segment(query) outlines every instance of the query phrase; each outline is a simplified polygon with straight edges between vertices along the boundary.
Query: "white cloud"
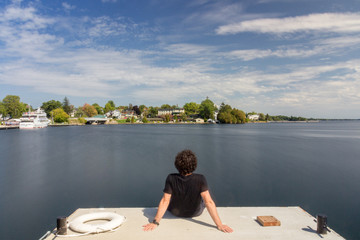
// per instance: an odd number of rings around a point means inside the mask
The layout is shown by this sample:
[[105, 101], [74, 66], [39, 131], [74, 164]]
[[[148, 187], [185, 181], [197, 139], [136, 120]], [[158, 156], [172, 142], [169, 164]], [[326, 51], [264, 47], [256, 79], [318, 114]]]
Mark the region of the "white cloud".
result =
[[71, 5], [65, 2], [63, 2], [62, 5], [66, 11], [69, 11], [74, 9], [77, 7], [75, 5]]
[[344, 48], [354, 46], [356, 46], [360, 44], [360, 35], [357, 35], [353, 36], [344, 36], [333, 38], [326, 38], [316, 41], [316, 44], [321, 45], [325, 45], [331, 47]]
[[360, 13], [322, 13], [320, 14], [312, 14], [304, 16], [281, 18], [265, 18], [252, 20], [221, 26], [215, 30], [218, 35], [234, 34], [244, 32], [249, 32], [266, 33], [275, 34], [290, 33], [312, 31], [330, 32], [347, 33], [360, 32]]
[[234, 21], [242, 18], [243, 6], [241, 3], [237, 3], [229, 4], [225, 2], [219, 1], [221, 2], [209, 3], [200, 3], [204, 5], [201, 11], [195, 12], [186, 18], [185, 21], [186, 22], [194, 24], [198, 24], [200, 22], [201, 24], [218, 23], [226, 23]]
[[174, 55], [184, 55], [203, 56], [201, 55], [212, 53], [215, 49], [214, 47], [202, 45], [190, 44], [181, 43], [177, 44], [173, 44], [162, 47], [165, 49], [170, 53]]
[[0, 23], [6, 24], [7, 25], [16, 24], [20, 22], [22, 24], [18, 27], [20, 27], [24, 30], [28, 30], [45, 28], [47, 26], [53, 23], [54, 22], [52, 19], [38, 16], [36, 13], [36, 9], [32, 7], [23, 8], [11, 6], [7, 8], [6, 8], [2, 14], [0, 16]]
[[126, 32], [127, 25], [114, 20], [106, 16], [102, 16], [104, 17], [99, 17], [91, 21], [92, 25], [92, 26], [88, 31], [89, 36], [94, 37], [104, 36], [117, 35], [121, 35], [126, 33], [127, 31]]
[[303, 49], [299, 48], [286, 48], [274, 50], [269, 49], [263, 50], [256, 49], [242, 50], [236, 50], [232, 51], [228, 54], [225, 55], [228, 57], [232, 57], [241, 59], [245, 61], [248, 61], [256, 59], [269, 57], [288, 58], [304, 58], [316, 55], [322, 53], [326, 51], [329, 53], [329, 49], [325, 49], [324, 47], [316, 47], [316, 48], [309, 50]]
[[295, 59], [309, 58], [315, 56], [322, 56], [322, 57], [334, 55], [341, 55], [348, 52], [351, 52], [357, 49], [360, 49], [360, 35], [355, 35], [353, 36], [344, 36], [331, 38], [321, 37], [317, 40], [309, 41], [309, 43], [305, 43], [296, 45], [280, 46], [273, 49], [246, 49], [234, 50], [224, 54], [225, 57], [230, 58], [242, 59], [244, 61], [250, 61], [256, 59], [261, 59], [271, 57]]
[[[71, 46], [62, 35], [56, 35], [43, 30], [60, 24], [63, 19], [46, 17], [37, 14], [36, 9], [30, 7], [19, 9], [9, 6], [0, 17], [0, 36], [1, 46], [0, 84], [15, 86], [25, 86], [40, 92], [63, 96], [90, 97], [107, 99], [123, 96], [127, 99], [133, 98], [145, 104], [165, 101], [174, 103], [188, 99], [195, 101], [203, 99], [208, 95], [216, 103], [226, 102], [246, 110], [260, 110], [266, 106], [272, 109], [278, 106], [289, 107], [312, 106], [314, 109], [319, 106], [331, 109], [331, 105], [337, 102], [337, 106], [344, 104], [351, 106], [358, 106], [360, 101], [360, 60], [345, 61], [338, 63], [310, 66], [289, 65], [279, 66], [269, 64], [272, 69], [272, 74], [258, 67], [246, 67], [246, 63], [239, 61], [242, 66], [236, 70], [228, 71], [234, 59], [230, 59], [216, 47], [197, 44], [181, 43], [152, 46], [151, 50], [123, 50], [97, 45], [85, 44], [81, 41]], [[270, 56], [291, 58], [316, 55], [335, 48], [356, 47], [360, 42], [355, 35], [314, 41], [315, 47], [305, 49], [299, 45], [285, 46], [262, 50], [257, 49], [230, 51], [231, 58], [238, 58], [246, 61], [257, 58], [265, 58]], [[88, 31], [84, 31], [89, 39], [105, 36], [114, 36], [124, 34], [128, 25], [120, 19], [111, 19], [107, 17], [90, 18], [81, 21], [86, 22]], [[160, 63], [177, 58], [181, 59], [170, 65]], [[71, 33], [77, 33], [76, 28]]]

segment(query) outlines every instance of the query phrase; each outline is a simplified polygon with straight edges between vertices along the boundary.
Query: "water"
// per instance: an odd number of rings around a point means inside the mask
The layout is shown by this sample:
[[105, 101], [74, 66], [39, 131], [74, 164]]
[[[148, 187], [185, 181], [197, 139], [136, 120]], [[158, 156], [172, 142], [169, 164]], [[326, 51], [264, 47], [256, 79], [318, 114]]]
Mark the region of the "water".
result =
[[[160, 199], [167, 174], [176, 171], [173, 165], [175, 154], [187, 147], [197, 154], [199, 162], [197, 172], [206, 175], [213, 197], [218, 206], [300, 206], [314, 216], [319, 213], [327, 213], [329, 226], [348, 239], [360, 239], [360, 231], [357, 226], [360, 219], [360, 184], [360, 121], [348, 122], [294, 123], [280, 123], [233, 125], [130, 125], [63, 127], [34, 130], [12, 130], [0, 131], [0, 240], [23, 239], [38, 239], [47, 231], [55, 228], [57, 216], [67, 216], [78, 208], [97, 207], [156, 207]], [[140, 232], [143, 223], [138, 223]]]

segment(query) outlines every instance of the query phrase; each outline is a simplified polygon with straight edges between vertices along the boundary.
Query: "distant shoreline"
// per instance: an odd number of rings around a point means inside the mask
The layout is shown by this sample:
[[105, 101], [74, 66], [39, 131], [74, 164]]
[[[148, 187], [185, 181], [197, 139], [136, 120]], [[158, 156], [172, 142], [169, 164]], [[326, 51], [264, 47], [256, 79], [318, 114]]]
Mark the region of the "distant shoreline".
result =
[[[112, 125], [211, 125], [216, 123], [210, 123], [204, 122], [206, 123], [186, 122], [172, 122], [164, 123], [166, 122], [142, 123], [133, 123], [129, 122], [123, 123], [117, 123], [111, 122], [113, 123], [99, 124], [82, 124], [78, 123], [72, 124], [49, 124], [48, 127], [59, 127], [80, 126], [91, 126]], [[322, 120], [318, 120], [296, 121], [252, 121], [245, 123], [248, 124], [263, 124], [270, 123], [268, 124], [275, 123], [310, 123], [329, 122], [333, 122], [340, 121], [338, 122], [353, 121], [360, 121], [360, 119], [320, 119]], [[19, 129], [19, 126], [9, 125], [0, 125], [0, 130], [4, 130]], [[229, 124], [222, 123], [218, 123], [221, 125], [227, 125]], [[237, 125], [241, 125], [243, 124], [239, 124]]]

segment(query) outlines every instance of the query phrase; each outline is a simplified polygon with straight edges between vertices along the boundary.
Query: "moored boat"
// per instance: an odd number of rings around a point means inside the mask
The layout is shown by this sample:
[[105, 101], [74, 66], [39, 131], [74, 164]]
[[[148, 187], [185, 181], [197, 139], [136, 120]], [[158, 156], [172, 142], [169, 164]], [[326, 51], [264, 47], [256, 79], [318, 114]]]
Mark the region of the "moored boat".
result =
[[39, 128], [43, 128], [47, 127], [50, 121], [49, 120], [47, 117], [45, 111], [40, 108], [39, 107], [36, 111], [30, 112], [30, 111], [23, 114], [19, 121], [21, 121], [19, 127], [21, 129], [28, 129]]

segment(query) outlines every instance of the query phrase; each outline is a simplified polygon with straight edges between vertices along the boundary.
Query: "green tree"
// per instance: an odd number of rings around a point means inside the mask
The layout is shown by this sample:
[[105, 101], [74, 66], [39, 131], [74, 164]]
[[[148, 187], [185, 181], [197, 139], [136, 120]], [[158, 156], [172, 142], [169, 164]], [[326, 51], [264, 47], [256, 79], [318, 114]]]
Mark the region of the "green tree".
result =
[[132, 111], [133, 109], [138, 116], [139, 114], [140, 116], [141, 112], [138, 106], [136, 105], [134, 107], [133, 105]]
[[180, 116], [181, 121], [184, 122], [187, 120], [187, 115], [185, 113], [181, 113]]
[[78, 122], [82, 124], [86, 124], [86, 122], [87, 122], [85, 118], [81, 117], [79, 117], [78, 120]]
[[2, 118], [5, 118], [7, 114], [6, 109], [3, 103], [1, 101], [0, 104], [0, 115], [2, 115]]
[[142, 105], [139, 106], [139, 109], [142, 114], [145, 110], [146, 108], [146, 106], [142, 104]]
[[170, 116], [171, 115], [167, 114], [166, 113], [164, 122], [168, 123], [170, 120]]
[[223, 112], [218, 114], [218, 119], [220, 122], [221, 123], [232, 123], [233, 119], [231, 113], [229, 112]]
[[220, 107], [219, 113], [225, 112], [229, 112], [229, 114], [232, 110], [232, 107], [230, 105], [223, 103], [222, 103]]
[[116, 110], [115, 109], [115, 105], [113, 101], [111, 100], [109, 100], [106, 104], [104, 109], [105, 113], [112, 111]]
[[189, 115], [187, 116], [198, 114], [199, 112], [200, 105], [194, 102], [189, 102], [191, 103], [187, 103], [183, 106], [185, 111], [186, 115]]
[[63, 101], [63, 102], [62, 106], [64, 111], [68, 114], [70, 114], [72, 110], [73, 110], [71, 106], [68, 98], [66, 96]]
[[95, 103], [91, 106], [94, 106], [98, 114], [104, 114], [104, 110], [103, 109], [99, 104]]
[[145, 115], [142, 119], [143, 124], [144, 123], [148, 123], [148, 121]]
[[216, 108], [213, 102], [208, 98], [207, 99], [201, 102], [199, 109], [199, 113], [202, 118], [207, 119], [214, 119], [214, 113], [216, 109]]
[[108, 103], [109, 103], [111, 107], [115, 109], [116, 108], [115, 103], [111, 100], [109, 100]]
[[60, 123], [67, 122], [69, 117], [69, 116], [62, 108], [58, 108], [53, 110], [52, 109], [51, 114], [53, 118], [54, 122]]
[[220, 122], [221, 123], [232, 123], [233, 119], [231, 112], [232, 111], [232, 107], [229, 105], [222, 103], [220, 107], [219, 112], [217, 118]]
[[259, 116], [259, 121], [265, 121], [266, 119], [265, 115], [262, 113], [260, 113]]
[[150, 118], [154, 118], [158, 116], [158, 107], [154, 107], [150, 106], [149, 109], [149, 115], [152, 117]]
[[230, 123], [234, 124], [241, 123], [245, 123], [246, 121], [246, 114], [241, 110], [234, 108], [233, 109], [230, 105], [222, 103], [220, 107], [219, 113], [217, 119], [222, 123]]
[[256, 115], [258, 114], [254, 111], [247, 113], [247, 117], [249, 115]]
[[163, 109], [172, 109], [172, 107], [168, 104], [163, 104], [163, 106], [162, 104], [160, 108]]
[[22, 114], [22, 113], [26, 112], [26, 104], [20, 102], [20, 97], [15, 95], [7, 95], [3, 100], [3, 105], [5, 108], [7, 114], [10, 115], [11, 118], [17, 118], [21, 116]]
[[95, 107], [86, 103], [85, 103], [83, 107], [82, 108], [83, 112], [89, 117], [90, 117], [94, 116], [98, 114], [98, 112], [97, 112]]
[[50, 112], [55, 109], [60, 108], [62, 107], [62, 103], [60, 101], [50, 100], [51, 101], [43, 102], [43, 103], [41, 107], [46, 113], [49, 118], [50, 116]]
[[231, 112], [231, 113], [234, 117], [235, 118], [235, 122], [232, 123], [245, 123], [246, 121], [246, 114], [241, 110], [234, 108]]
[[78, 107], [75, 112], [75, 117], [79, 118], [83, 118], [88, 116], [86, 114], [82, 109], [82, 107]]

